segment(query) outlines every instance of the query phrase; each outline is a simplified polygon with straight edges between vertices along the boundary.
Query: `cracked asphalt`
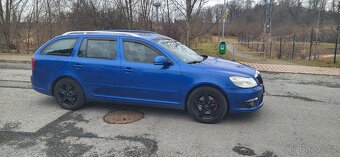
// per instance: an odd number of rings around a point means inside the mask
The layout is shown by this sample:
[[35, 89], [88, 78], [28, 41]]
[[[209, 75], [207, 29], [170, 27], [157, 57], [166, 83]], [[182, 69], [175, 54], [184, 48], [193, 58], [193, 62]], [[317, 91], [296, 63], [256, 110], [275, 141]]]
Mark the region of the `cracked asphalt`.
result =
[[[263, 157], [286, 156], [305, 156], [309, 157], [330, 156], [340, 156], [340, 76], [309, 75], [277, 73], [263, 73], [267, 92], [263, 108], [256, 112], [251, 113], [227, 115], [221, 123], [211, 125], [198, 123], [192, 120], [185, 111], [134, 106], [125, 106], [121, 104], [111, 104], [93, 103], [78, 111], [69, 111], [61, 109], [52, 97], [46, 96], [33, 91], [30, 86], [30, 65], [17, 63], [0, 63], [0, 156], [114, 156], [250, 156]], [[124, 108], [130, 108], [142, 111], [145, 115], [144, 119], [128, 124], [109, 124], [103, 121], [103, 116], [110, 111], [118, 110]]]

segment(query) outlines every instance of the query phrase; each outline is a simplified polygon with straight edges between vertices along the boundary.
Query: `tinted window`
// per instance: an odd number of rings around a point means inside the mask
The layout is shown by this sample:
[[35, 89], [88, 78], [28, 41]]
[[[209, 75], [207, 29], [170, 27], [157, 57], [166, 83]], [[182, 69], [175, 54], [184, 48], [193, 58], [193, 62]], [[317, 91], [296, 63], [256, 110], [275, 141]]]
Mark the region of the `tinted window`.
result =
[[124, 41], [124, 52], [125, 58], [127, 61], [134, 62], [153, 63], [154, 58], [157, 56], [159, 56], [159, 54], [152, 49], [147, 46], [146, 45], [134, 42], [130, 42], [126, 41], [125, 43]]
[[111, 40], [93, 39], [85, 39], [82, 44], [78, 53], [78, 56], [81, 57], [93, 58], [110, 59], [115, 59], [116, 57], [116, 42], [115, 40]]
[[73, 51], [75, 45], [77, 41], [77, 39], [62, 39], [57, 41], [56, 41], [50, 44], [41, 51], [41, 54], [52, 55], [69, 56]]

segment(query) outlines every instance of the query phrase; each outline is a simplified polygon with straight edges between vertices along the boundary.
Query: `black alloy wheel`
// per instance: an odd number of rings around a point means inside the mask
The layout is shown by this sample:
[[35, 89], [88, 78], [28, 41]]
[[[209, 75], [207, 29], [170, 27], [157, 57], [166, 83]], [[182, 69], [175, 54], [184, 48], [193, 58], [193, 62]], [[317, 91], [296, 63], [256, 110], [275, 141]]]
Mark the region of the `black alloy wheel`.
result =
[[57, 82], [54, 88], [54, 95], [58, 103], [62, 108], [70, 110], [75, 110], [80, 108], [84, 106], [85, 105], [84, 96], [82, 90], [82, 89], [78, 83], [72, 79], [66, 78], [64, 79], [62, 79]]
[[218, 90], [212, 87], [206, 86], [202, 87], [200, 87], [196, 89], [192, 92], [188, 98], [187, 106], [190, 114], [196, 121], [203, 123], [215, 123], [221, 120], [225, 115], [227, 111], [227, 102], [224, 95]]

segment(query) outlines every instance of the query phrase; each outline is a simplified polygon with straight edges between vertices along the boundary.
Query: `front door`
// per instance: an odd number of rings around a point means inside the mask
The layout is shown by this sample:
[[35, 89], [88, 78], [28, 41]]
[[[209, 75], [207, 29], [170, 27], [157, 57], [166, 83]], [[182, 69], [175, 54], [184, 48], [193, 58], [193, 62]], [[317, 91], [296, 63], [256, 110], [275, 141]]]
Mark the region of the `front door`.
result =
[[122, 57], [122, 89], [123, 95], [126, 99], [155, 103], [165, 104], [172, 105], [179, 105], [180, 103], [179, 99], [180, 91], [180, 70], [179, 66], [175, 63], [169, 66], [157, 65], [153, 65], [153, 59], [157, 56], [161, 55], [166, 56], [155, 48], [145, 42], [136, 40], [124, 39], [123, 42], [124, 55]]

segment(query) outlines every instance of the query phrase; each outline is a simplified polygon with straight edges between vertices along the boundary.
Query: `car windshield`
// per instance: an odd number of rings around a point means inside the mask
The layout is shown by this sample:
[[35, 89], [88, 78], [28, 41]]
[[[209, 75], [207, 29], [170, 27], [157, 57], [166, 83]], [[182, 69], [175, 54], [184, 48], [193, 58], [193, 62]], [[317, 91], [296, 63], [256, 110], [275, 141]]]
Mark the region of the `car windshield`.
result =
[[171, 39], [160, 39], [156, 40], [156, 42], [165, 47], [165, 48], [176, 56], [183, 61], [190, 64], [202, 62], [205, 58], [198, 54], [194, 51], [189, 48], [183, 44], [175, 40]]

